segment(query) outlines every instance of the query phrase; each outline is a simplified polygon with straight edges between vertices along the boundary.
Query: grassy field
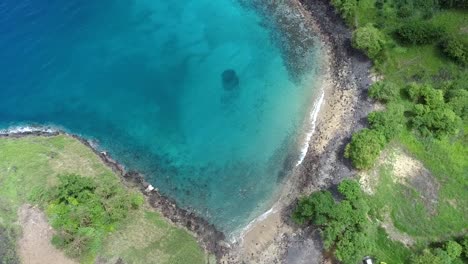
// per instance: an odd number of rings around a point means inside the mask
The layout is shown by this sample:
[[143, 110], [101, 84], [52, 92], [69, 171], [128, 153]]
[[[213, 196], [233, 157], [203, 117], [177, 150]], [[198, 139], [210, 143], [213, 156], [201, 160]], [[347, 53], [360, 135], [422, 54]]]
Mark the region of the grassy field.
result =
[[[373, 194], [368, 194], [367, 201], [371, 208], [370, 219], [375, 225], [369, 234], [369, 238], [375, 245], [370, 255], [388, 263], [410, 263], [411, 255], [419, 253], [424, 248], [452, 239], [457, 240], [467, 235], [468, 228], [468, 149], [467, 120], [462, 118], [462, 124], [458, 133], [441, 138], [425, 137], [414, 131], [409, 122], [403, 132], [391, 141], [384, 152], [387, 157], [381, 157], [374, 168], [359, 174], [371, 176], [375, 186]], [[442, 30], [444, 36], [453, 35], [464, 41], [468, 41], [468, 13], [466, 9], [448, 9], [435, 5], [437, 1], [401, 0], [361, 0], [357, 1], [331, 0], [338, 7], [345, 2], [355, 6], [353, 19], [346, 18], [347, 22], [354, 30], [370, 24], [383, 33], [385, 41], [382, 52], [374, 59], [374, 71], [386, 81], [394, 83], [400, 90], [400, 96], [392, 103], [401, 105], [407, 114], [412, 111], [415, 103], [409, 100], [403, 91], [409, 83], [430, 84], [433, 88], [443, 90], [446, 83], [460, 81], [463, 90], [468, 90], [468, 67], [458, 64], [444, 55], [441, 50], [439, 39], [430, 44], [419, 45], [401, 43], [394, 33], [402, 25], [422, 21]], [[393, 169], [394, 163], [391, 159], [392, 155], [400, 155], [394, 151], [405, 153], [407, 158], [418, 160], [429, 173], [424, 177], [403, 181], [395, 180], [399, 177]], [[385, 230], [379, 228], [380, 223], [389, 217], [396, 231], [409, 236], [415, 243], [411, 246], [407, 246], [389, 237]], [[422, 186], [436, 186], [431, 190], [417, 187], [418, 179]], [[402, 6], [409, 6], [409, 13], [402, 14]], [[433, 200], [429, 202], [428, 195]], [[381, 159], [390, 159], [385, 162]]]
[[[379, 17], [375, 6], [376, 0], [360, 0], [358, 2], [355, 23], [356, 26], [363, 26], [369, 23], [376, 25], [387, 35], [387, 44], [385, 48], [385, 59], [382, 64], [377, 65], [379, 72], [384, 74], [386, 79], [396, 82], [398, 84], [403, 84], [413, 77], [414, 75], [423, 73], [428, 76], [436, 74], [441, 70], [452, 72], [456, 72], [460, 70], [458, 65], [442, 55], [436, 44], [422, 45], [404, 45], [400, 43], [393, 38], [393, 31], [400, 25], [406, 22], [410, 22], [418, 16], [418, 8], [413, 9], [414, 17], [404, 19], [397, 16], [397, 3], [405, 1], [392, 0], [384, 1], [385, 3], [383, 8], [385, 17]], [[446, 33], [459, 35], [466, 40], [468, 40], [468, 15], [466, 11], [456, 10], [441, 10], [433, 13], [432, 17], [426, 21], [441, 27]], [[406, 1], [407, 2], [417, 2], [415, 1]]]
[[[385, 157], [386, 162], [377, 165], [372, 171], [374, 172], [372, 181], [374, 182], [373, 193], [367, 196], [368, 203], [371, 208], [370, 218], [377, 224], [375, 231], [371, 232], [370, 238], [375, 245], [371, 253], [378, 259], [390, 263], [408, 263], [412, 254], [421, 250], [430, 244], [460, 238], [467, 233], [468, 212], [467, 171], [466, 149], [439, 149], [443, 146], [450, 146], [446, 144], [425, 145], [408, 134], [397, 143], [393, 143], [386, 151], [386, 156], [399, 155], [402, 149], [409, 155], [418, 159], [431, 174], [427, 176], [432, 178], [421, 178], [422, 186], [413, 185], [410, 180], [398, 180], [392, 167], [394, 163], [394, 157]], [[409, 247], [404, 246], [399, 240], [393, 241], [384, 230], [380, 229], [378, 224], [385, 221], [390, 222], [398, 232], [407, 235], [415, 243]], [[427, 181], [438, 187], [436, 191], [425, 189]], [[434, 204], [428, 203], [427, 195], [436, 200]], [[446, 155], [432, 155], [436, 150]], [[385, 216], [389, 216], [389, 220], [386, 220]], [[457, 148], [455, 144], [451, 146]], [[395, 149], [399, 152], [394, 153]]]
[[[97, 181], [121, 183], [119, 177], [108, 168], [101, 161], [92, 151], [77, 140], [64, 135], [49, 137], [0, 138], [0, 259], [7, 263], [14, 263], [15, 241], [19, 236], [21, 229], [16, 222], [18, 209], [22, 204], [31, 203], [31, 196], [36, 195], [38, 190], [44, 190], [57, 184], [57, 176], [67, 174], [76, 174], [86, 177], [92, 177]], [[118, 226], [115, 231], [108, 234], [97, 256], [91, 256], [81, 259], [82, 262], [94, 263], [95, 258], [113, 259], [122, 258], [127, 263], [206, 263], [206, 257], [204, 251], [197, 243], [195, 238], [186, 231], [171, 224], [146, 204], [135, 211]], [[129, 188], [128, 191], [138, 193], [136, 189]]]

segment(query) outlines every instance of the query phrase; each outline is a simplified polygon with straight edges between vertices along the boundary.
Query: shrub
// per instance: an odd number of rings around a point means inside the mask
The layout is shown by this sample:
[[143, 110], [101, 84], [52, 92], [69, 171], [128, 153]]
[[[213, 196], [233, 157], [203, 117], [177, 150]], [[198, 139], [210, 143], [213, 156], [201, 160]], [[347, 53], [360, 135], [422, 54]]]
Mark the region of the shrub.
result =
[[353, 202], [359, 200], [363, 198], [363, 194], [360, 187], [359, 183], [353, 180], [343, 180], [338, 187], [339, 192], [348, 200]]
[[382, 133], [378, 131], [369, 129], [363, 129], [353, 135], [350, 143], [346, 146], [345, 151], [345, 157], [351, 159], [354, 166], [358, 169], [367, 169], [372, 167], [386, 143], [386, 139]]
[[346, 21], [348, 24], [352, 24], [356, 14], [357, 4], [357, 0], [331, 0], [332, 3]]
[[297, 207], [293, 213], [292, 217], [295, 222], [299, 224], [303, 224], [309, 221], [313, 221], [315, 225], [320, 225], [325, 224], [328, 219], [323, 216], [330, 214], [332, 209], [334, 208], [335, 202], [330, 192], [317, 192], [312, 195], [303, 197], [299, 201]]
[[454, 241], [448, 241], [443, 248], [432, 248], [434, 249], [427, 248], [423, 250], [421, 254], [412, 256], [411, 264], [424, 264], [428, 263], [435, 264], [447, 264], [464, 263], [460, 258], [463, 249], [461, 245]]
[[116, 184], [108, 181], [99, 182], [99, 184], [93, 179], [72, 174], [59, 177], [59, 184], [47, 192], [47, 214], [51, 221], [51, 225], [57, 231], [52, 240], [53, 244], [60, 248], [64, 249], [67, 254], [73, 257], [82, 257], [88, 254], [93, 255], [98, 251], [107, 232], [112, 231], [119, 222], [125, 218], [130, 210], [134, 207], [132, 201], [135, 195], [128, 192]]
[[439, 0], [440, 4], [444, 7], [449, 8], [468, 8], [468, 0]]
[[443, 33], [442, 29], [431, 24], [426, 22], [417, 21], [415, 22], [410, 22], [406, 23], [396, 30], [396, 34], [401, 42], [409, 44], [418, 44], [418, 45], [434, 43], [436, 41], [441, 37]]
[[429, 85], [423, 85], [412, 83], [407, 88], [407, 92], [409, 97], [414, 103], [418, 103], [426, 105], [433, 109], [442, 107], [444, 104], [444, 100], [443, 91], [435, 89]]
[[445, 250], [450, 258], [453, 260], [461, 256], [463, 249], [461, 245], [454, 241], [448, 241], [445, 245]]
[[3, 227], [0, 222], [0, 263], [11, 264], [19, 264], [20, 262], [19, 257], [18, 259], [17, 248], [16, 243], [18, 238], [17, 233], [14, 229], [6, 227]]
[[411, 118], [411, 122], [412, 126], [424, 136], [433, 136], [437, 138], [441, 138], [448, 135], [454, 134], [457, 132], [460, 125], [460, 119], [452, 110], [447, 107], [443, 108], [444, 107], [432, 109], [426, 105], [420, 104], [414, 105], [413, 112], [414, 116]]
[[447, 92], [447, 94], [446, 99], [447, 97], [448, 104], [455, 113], [464, 120], [468, 120], [468, 92], [467, 90], [459, 89], [454, 89], [456, 90], [451, 90]]
[[374, 99], [384, 102], [388, 102], [393, 100], [397, 97], [399, 93], [399, 89], [394, 83], [386, 81], [379, 81], [370, 86], [369, 91], [369, 96]]
[[462, 242], [463, 246], [463, 250], [464, 252], [465, 258], [468, 258], [468, 236], [465, 236]]
[[368, 24], [365, 26], [359, 28], [353, 32], [352, 41], [353, 46], [358, 49], [362, 50], [371, 58], [376, 58], [377, 55], [379, 55], [383, 48], [385, 43], [385, 38], [383, 34], [376, 28], [372, 24]]
[[376, 0], [375, 5], [374, 3], [375, 8], [379, 10], [382, 9], [383, 9], [385, 1], [386, 0]]
[[379, 111], [373, 112], [368, 115], [368, 119], [371, 129], [379, 131], [385, 138], [387, 142], [388, 142], [397, 136], [403, 131], [405, 123], [404, 110], [403, 106], [398, 104], [392, 104], [387, 106], [387, 111]]
[[435, 264], [444, 264], [442, 260], [437, 256], [432, 253], [429, 249], [425, 249], [422, 254], [413, 256], [411, 260], [411, 263], [414, 264], [426, 264], [430, 263]]
[[415, 10], [408, 4], [402, 6], [398, 9], [397, 14], [400, 18], [407, 18], [411, 16]]
[[442, 52], [448, 57], [458, 63], [462, 65], [468, 65], [468, 43], [467, 43], [460, 38], [458, 38], [454, 36], [448, 36], [443, 40], [441, 44]]

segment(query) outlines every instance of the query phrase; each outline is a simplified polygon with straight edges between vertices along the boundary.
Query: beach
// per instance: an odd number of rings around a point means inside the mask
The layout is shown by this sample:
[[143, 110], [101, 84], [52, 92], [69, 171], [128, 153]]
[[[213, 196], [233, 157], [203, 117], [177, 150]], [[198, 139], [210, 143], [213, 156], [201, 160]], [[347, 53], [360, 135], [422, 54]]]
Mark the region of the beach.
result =
[[221, 263], [323, 263], [331, 260], [323, 256], [323, 248], [318, 231], [311, 228], [302, 229], [291, 221], [291, 215], [295, 202], [299, 196], [323, 189], [331, 188], [345, 178], [352, 177], [355, 172], [351, 167], [349, 161], [343, 158], [344, 147], [348, 143], [353, 132], [362, 128], [366, 123], [365, 118], [374, 105], [367, 97], [366, 90], [372, 82], [370, 75], [371, 64], [369, 60], [350, 46], [351, 33], [330, 5], [329, 1], [321, 0], [296, 0], [289, 3], [291, 7], [301, 11], [302, 17], [305, 25], [313, 28], [321, 40], [324, 63], [323, 73], [319, 81], [323, 95], [323, 101], [320, 106], [315, 125], [314, 132], [311, 136], [305, 157], [291, 174], [284, 185], [280, 197], [271, 209], [250, 224], [232, 250], [222, 258]]

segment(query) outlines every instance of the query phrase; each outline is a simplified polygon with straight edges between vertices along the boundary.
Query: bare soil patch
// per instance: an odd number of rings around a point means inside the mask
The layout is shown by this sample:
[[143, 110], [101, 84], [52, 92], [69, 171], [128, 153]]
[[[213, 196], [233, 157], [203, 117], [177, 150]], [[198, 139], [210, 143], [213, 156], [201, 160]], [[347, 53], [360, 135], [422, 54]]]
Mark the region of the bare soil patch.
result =
[[22, 235], [18, 243], [18, 251], [22, 264], [76, 264], [78, 263], [67, 257], [50, 243], [53, 233], [52, 227], [48, 223], [44, 213], [37, 208], [29, 205], [23, 205], [18, 211], [19, 220], [22, 227]]
[[424, 164], [407, 153], [399, 147], [389, 147], [387, 150], [383, 151], [379, 159], [373, 169], [368, 171], [361, 171], [358, 173], [360, 183], [364, 191], [369, 194], [374, 194], [377, 185], [379, 180], [379, 168], [385, 167], [385, 166], [391, 169], [393, 181], [396, 183], [402, 184], [411, 188], [418, 192], [426, 208], [431, 214], [435, 214], [438, 201], [438, 194], [440, 185]]
[[430, 172], [422, 163], [401, 150], [397, 150], [395, 154], [395, 159], [393, 163], [393, 173], [395, 180], [399, 182], [415, 189], [419, 194], [424, 203], [425, 206], [431, 214], [435, 215], [438, 201], [438, 194], [440, 185]]

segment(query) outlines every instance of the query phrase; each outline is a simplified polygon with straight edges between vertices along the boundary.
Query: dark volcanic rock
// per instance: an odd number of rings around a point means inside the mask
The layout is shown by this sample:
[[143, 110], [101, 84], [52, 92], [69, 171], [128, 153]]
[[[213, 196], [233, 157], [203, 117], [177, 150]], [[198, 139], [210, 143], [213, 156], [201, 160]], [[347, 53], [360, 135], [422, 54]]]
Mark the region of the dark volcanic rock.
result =
[[234, 69], [228, 69], [224, 71], [223, 72], [221, 76], [222, 78], [222, 82], [224, 90], [229, 91], [231, 91], [237, 89], [239, 85], [239, 79]]
[[[64, 134], [72, 137], [78, 140], [88, 147], [109, 167], [118, 175], [123, 179], [122, 183], [131, 186], [137, 186], [148, 199], [151, 206], [160, 212], [167, 218], [177, 225], [185, 227], [191, 232], [195, 233], [198, 240], [205, 250], [214, 255], [219, 259], [229, 250], [230, 245], [225, 241], [226, 237], [221, 231], [217, 230], [215, 226], [202, 217], [196, 214], [189, 209], [185, 209], [178, 207], [176, 201], [163, 195], [156, 189], [147, 192], [147, 188], [150, 184], [146, 182], [143, 175], [134, 171], [127, 171], [124, 166], [116, 161], [106, 152], [101, 152], [93, 145], [91, 141], [85, 139], [79, 136], [61, 131], [50, 131], [45, 128], [42, 130], [23, 132], [12, 132], [0, 133], [0, 137], [8, 137], [17, 138], [29, 136], [42, 136], [46, 137]], [[2, 236], [2, 229], [0, 229], [0, 261], [2, 258], [2, 244], [5, 240]]]

